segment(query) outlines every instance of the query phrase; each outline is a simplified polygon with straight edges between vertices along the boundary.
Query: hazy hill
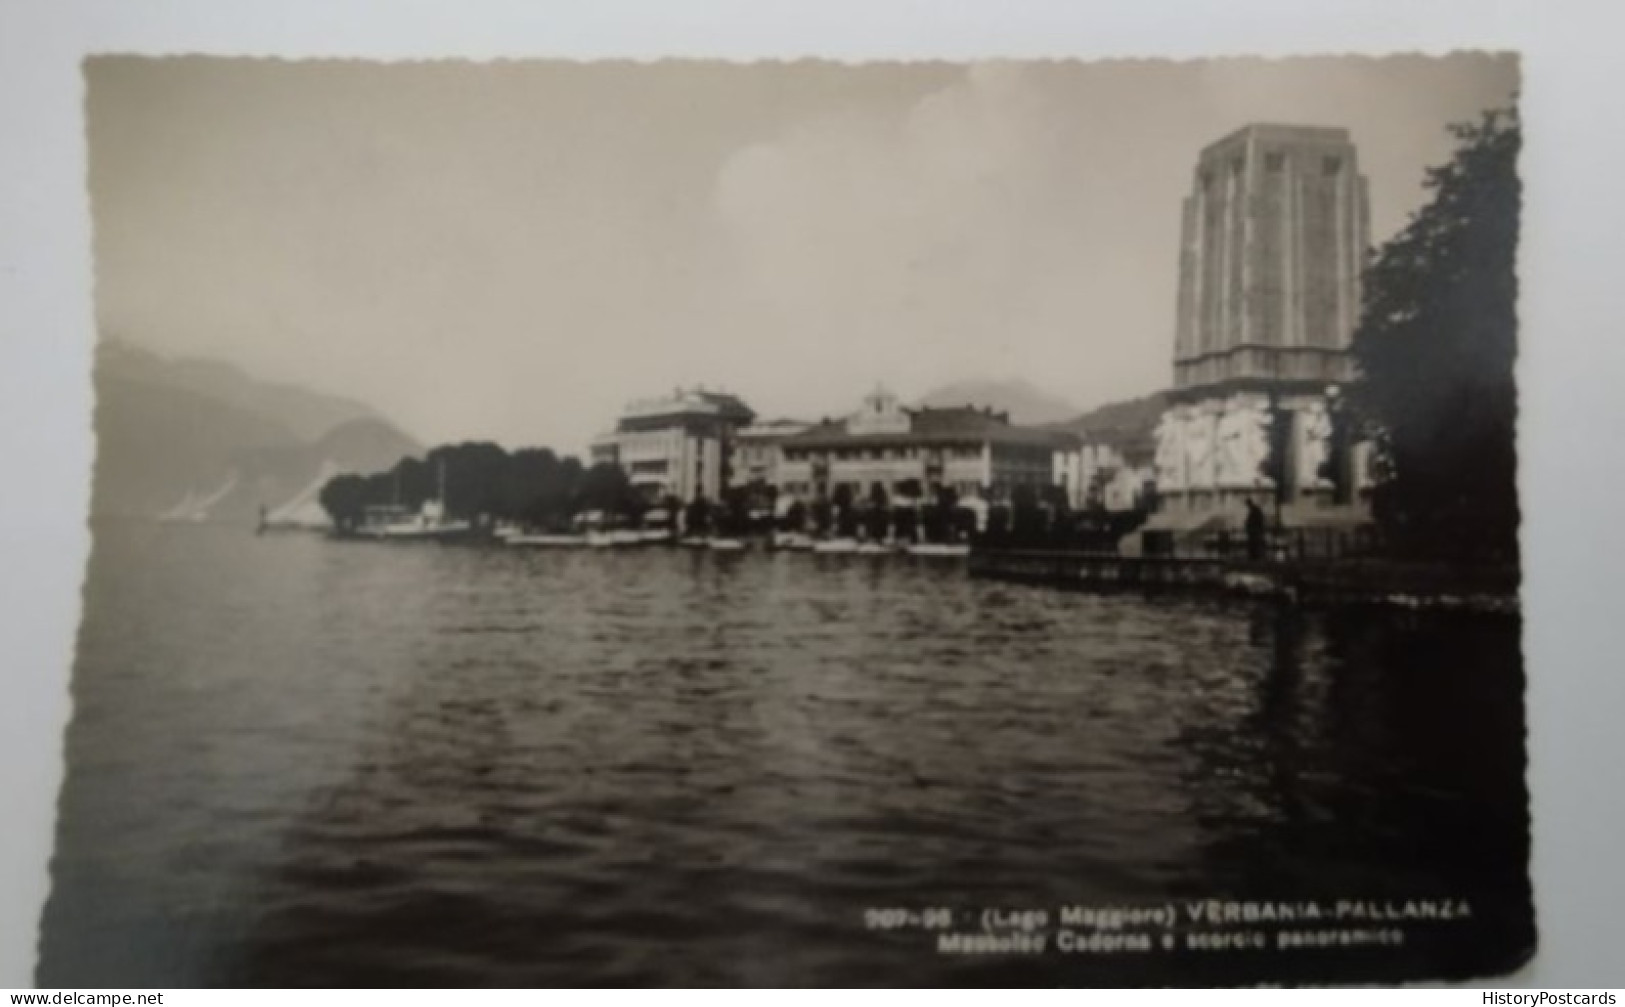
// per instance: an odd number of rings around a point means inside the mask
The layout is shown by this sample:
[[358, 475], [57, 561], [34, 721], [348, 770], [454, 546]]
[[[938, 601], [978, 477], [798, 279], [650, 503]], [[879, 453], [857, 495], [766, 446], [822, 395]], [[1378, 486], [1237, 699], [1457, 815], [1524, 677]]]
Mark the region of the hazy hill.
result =
[[324, 464], [361, 472], [389, 467], [403, 455], [420, 453], [421, 446], [358, 403], [281, 385], [262, 384], [229, 365], [205, 361], [172, 361], [116, 342], [99, 348], [95, 374], [97, 451], [92, 503], [94, 514], [155, 517], [186, 501], [219, 495], [206, 512], [209, 520], [253, 523], [261, 506], [273, 508], [296, 495], [319, 476]]
[[920, 404], [933, 407], [971, 406], [986, 407], [1009, 413], [1011, 422], [1024, 425], [1041, 425], [1059, 423], [1077, 415], [1079, 410], [1075, 405], [1024, 380], [972, 380], [953, 383], [933, 390], [920, 399]]
[[132, 380], [184, 391], [229, 403], [238, 409], [284, 425], [298, 440], [315, 440], [341, 424], [361, 417], [376, 417], [376, 412], [364, 404], [349, 399], [313, 392], [295, 386], [258, 381], [233, 365], [211, 360], [163, 357], [125, 342], [109, 339], [98, 345], [97, 372], [121, 380]]
[[1127, 454], [1148, 460], [1154, 451], [1155, 429], [1167, 405], [1166, 394], [1160, 392], [1105, 405], [1062, 422], [1053, 424], [1054, 428], [1077, 434], [1092, 440], [1111, 444]]
[[92, 510], [97, 514], [155, 515], [179, 502], [188, 493], [205, 494], [223, 485], [238, 466], [238, 458], [245, 453], [279, 446], [298, 446], [297, 438], [282, 424], [221, 401], [178, 388], [97, 375], [95, 429], [97, 441]]

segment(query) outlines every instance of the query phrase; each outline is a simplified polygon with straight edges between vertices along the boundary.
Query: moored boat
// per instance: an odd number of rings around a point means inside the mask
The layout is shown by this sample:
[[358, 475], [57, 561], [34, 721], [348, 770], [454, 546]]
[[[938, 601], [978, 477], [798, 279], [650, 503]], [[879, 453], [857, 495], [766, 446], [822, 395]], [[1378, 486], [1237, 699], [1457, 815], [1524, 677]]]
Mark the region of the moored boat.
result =
[[593, 531], [587, 532], [585, 537], [587, 546], [595, 548], [622, 548], [644, 544], [645, 540], [639, 530], [623, 530]]
[[819, 554], [852, 554], [858, 552], [859, 544], [856, 539], [848, 538], [837, 538], [814, 542], [812, 551]]
[[363, 536], [395, 541], [453, 541], [474, 537], [475, 530], [471, 521], [447, 519], [439, 500], [426, 501], [418, 514], [402, 519], [371, 526], [364, 526], [360, 532]]
[[437, 497], [425, 500], [416, 513], [398, 505], [369, 508], [368, 519], [353, 533], [359, 537], [391, 541], [460, 541], [475, 538], [479, 533], [471, 521], [450, 518], [446, 510], [445, 467], [442, 459], [439, 469], [439, 487]]
[[505, 536], [506, 545], [524, 547], [578, 548], [587, 546], [587, 536], [572, 534], [529, 533], [518, 533]]
[[957, 558], [969, 556], [970, 546], [965, 543], [941, 543], [923, 542], [908, 545], [906, 551], [911, 555], [925, 557]]

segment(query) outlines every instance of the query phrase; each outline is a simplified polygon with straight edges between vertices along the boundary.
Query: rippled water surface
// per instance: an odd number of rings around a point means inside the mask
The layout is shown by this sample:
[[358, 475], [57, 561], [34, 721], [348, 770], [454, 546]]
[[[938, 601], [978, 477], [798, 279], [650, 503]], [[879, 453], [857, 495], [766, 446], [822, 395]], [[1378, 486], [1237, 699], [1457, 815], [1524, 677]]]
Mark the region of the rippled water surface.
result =
[[[1516, 620], [1341, 612], [1081, 594], [971, 580], [952, 562], [772, 553], [534, 551], [349, 543], [218, 528], [98, 525], [78, 662], [53, 890], [42, 924], [40, 981], [48, 985], [345, 984], [1096, 982], [1420, 975], [1509, 965], [1529, 943], [1519, 630]], [[1042, 907], [1195, 898], [1430, 897], [1471, 898], [1474, 921], [1399, 949], [1197, 959], [937, 956], [925, 934], [868, 931], [862, 911], [875, 907]]]

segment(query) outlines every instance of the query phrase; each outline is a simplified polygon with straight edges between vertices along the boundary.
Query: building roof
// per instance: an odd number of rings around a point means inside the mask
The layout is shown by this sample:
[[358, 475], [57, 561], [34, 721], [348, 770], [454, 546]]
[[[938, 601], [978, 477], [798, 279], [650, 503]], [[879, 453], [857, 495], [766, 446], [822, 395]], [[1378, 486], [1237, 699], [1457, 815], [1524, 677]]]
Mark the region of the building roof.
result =
[[621, 422], [697, 416], [713, 416], [744, 424], [751, 422], [755, 415], [742, 399], [732, 393], [676, 388], [670, 395], [632, 401], [624, 408], [620, 418]]
[[735, 437], [741, 440], [777, 440], [800, 433], [810, 426], [806, 421], [780, 418], [766, 421], [756, 421], [735, 431]]
[[1347, 128], [1337, 127], [1260, 123], [1252, 123], [1241, 127], [1206, 145], [1202, 150], [1203, 154], [1232, 145], [1248, 137], [1277, 142], [1351, 145], [1351, 137]]
[[1065, 448], [1075, 446], [1077, 439], [1067, 432], [1009, 424], [1007, 414], [967, 406], [962, 407], [906, 409], [910, 426], [907, 432], [851, 433], [845, 421], [824, 421], [782, 441], [785, 447], [886, 446], [980, 442]]

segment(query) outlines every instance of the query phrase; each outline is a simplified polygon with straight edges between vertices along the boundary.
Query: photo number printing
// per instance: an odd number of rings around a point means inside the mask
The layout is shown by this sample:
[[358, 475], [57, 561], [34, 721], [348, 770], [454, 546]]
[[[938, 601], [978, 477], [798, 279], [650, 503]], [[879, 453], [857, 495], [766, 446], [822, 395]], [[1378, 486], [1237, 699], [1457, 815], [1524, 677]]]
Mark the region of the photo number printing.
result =
[[1401, 946], [1414, 927], [1446, 927], [1473, 919], [1471, 902], [1461, 899], [1295, 901], [1225, 901], [1208, 899], [1153, 906], [1067, 905], [1056, 909], [1004, 907], [957, 909], [947, 907], [866, 909], [864, 925], [873, 931], [918, 933], [929, 939], [938, 953], [979, 955], [1210, 953]]

